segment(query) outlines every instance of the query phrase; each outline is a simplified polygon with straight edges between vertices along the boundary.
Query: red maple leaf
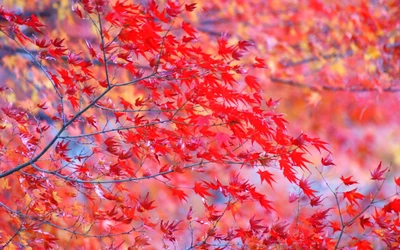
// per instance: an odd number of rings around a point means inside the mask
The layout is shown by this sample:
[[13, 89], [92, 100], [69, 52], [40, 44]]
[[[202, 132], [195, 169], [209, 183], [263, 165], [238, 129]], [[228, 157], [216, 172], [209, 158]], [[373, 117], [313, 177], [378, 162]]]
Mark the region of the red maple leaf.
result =
[[268, 171], [267, 170], [263, 171], [261, 171], [260, 169], [256, 172], [260, 175], [261, 183], [265, 180], [271, 187], [272, 188], [273, 188], [272, 183], [273, 182], [277, 183], [276, 182], [273, 177], [274, 175]]
[[327, 156], [321, 159], [321, 163], [325, 166], [328, 166], [335, 165], [333, 162], [333, 161], [330, 154], [327, 155]]
[[265, 60], [261, 58], [255, 57], [255, 61], [256, 61], [253, 65], [253, 67], [258, 68], [265, 68], [267, 67], [265, 63]]
[[173, 195], [176, 196], [182, 203], [182, 200], [188, 201], [187, 200], [188, 195], [184, 193], [184, 191], [172, 187], [170, 190], [171, 190]]
[[48, 109], [48, 107], [45, 107], [46, 102], [45, 102], [41, 104], [37, 104], [37, 107], [44, 110]]
[[251, 230], [256, 231], [262, 230], [266, 228], [266, 226], [262, 225], [260, 225], [263, 220], [264, 219], [255, 219], [255, 214], [249, 221]]
[[356, 192], [357, 190], [357, 188], [354, 189], [343, 193], [344, 198], [348, 200], [352, 206], [355, 202], [355, 204], [359, 205], [357, 201], [357, 199], [361, 200], [364, 199], [365, 196], [360, 193]]
[[190, 12], [194, 10], [196, 7], [197, 3], [194, 3], [190, 4], [185, 4], [185, 7], [186, 11]]
[[228, 134], [220, 132], [218, 132], [217, 134], [216, 132], [215, 139], [217, 140], [219, 148], [220, 147], [225, 147], [229, 145], [230, 137]]
[[163, 219], [162, 221], [161, 219], [160, 226], [160, 230], [164, 233], [164, 237], [169, 240], [173, 242], [176, 241], [174, 234], [174, 232], [178, 230], [177, 227], [181, 222], [181, 221], [170, 222], [168, 221], [164, 223]]
[[299, 187], [303, 190], [304, 194], [308, 196], [311, 199], [313, 197], [315, 198], [316, 197], [314, 193], [317, 191], [311, 189], [310, 184], [307, 179], [302, 178], [299, 182]]
[[385, 212], [390, 213], [390, 212], [399, 213], [400, 211], [400, 199], [397, 198], [395, 199], [383, 207], [385, 208], [381, 209]]
[[129, 109], [127, 108], [133, 109], [133, 104], [132, 104], [124, 99], [125, 98], [119, 97], [120, 98], [120, 102], [124, 107], [124, 109]]
[[371, 247], [371, 242], [368, 240], [361, 240], [361, 239], [357, 241], [354, 245], [359, 250], [373, 250], [372, 245]]
[[86, 120], [88, 123], [89, 124], [97, 129], [98, 129], [97, 124], [98, 123], [96, 117], [92, 115], [87, 117], [86, 116]]
[[400, 186], [400, 177], [398, 178], [394, 178], [395, 182], [397, 186]]
[[139, 196], [139, 201], [137, 205], [137, 211], [142, 212], [144, 212], [146, 210], [151, 210], [157, 207], [152, 205], [155, 201], [149, 201], [149, 194], [148, 192], [144, 199], [140, 197]]
[[189, 36], [194, 37], [196, 35], [197, 31], [190, 26], [190, 23], [187, 23], [183, 21], [182, 24], [182, 28]]
[[79, 108], [79, 102], [78, 104], [79, 99], [75, 96], [70, 95], [69, 97], [68, 95], [68, 100], [69, 100], [73, 108], [75, 109]]
[[359, 182], [355, 181], [351, 180], [351, 179], [353, 176], [348, 177], [346, 178], [342, 176], [340, 178], [346, 186], [353, 185], [353, 184], [357, 184]]
[[372, 227], [373, 225], [369, 219], [369, 217], [367, 217], [361, 216], [359, 220], [360, 220], [360, 224], [363, 229], [365, 229], [365, 226]]
[[340, 231], [341, 231], [341, 227], [339, 222], [335, 221], [330, 221], [329, 224], [330, 222], [330, 226], [333, 230], [333, 232]]
[[371, 179], [374, 180], [384, 180], [384, 177], [382, 177], [384, 173], [385, 173], [388, 168], [387, 168], [383, 170], [381, 170], [382, 162], [380, 162], [380, 163], [376, 169], [372, 172], [370, 170], [371, 175]]
[[213, 197], [208, 191], [209, 187], [208, 189], [207, 187], [202, 185], [203, 184], [199, 182], [195, 182], [195, 185], [193, 189], [195, 193], [199, 195], [204, 198], [206, 198], [206, 196], [210, 196]]
[[245, 77], [245, 81], [250, 88], [250, 89], [259, 90], [261, 86], [257, 81], [257, 78], [253, 76], [250, 75]]

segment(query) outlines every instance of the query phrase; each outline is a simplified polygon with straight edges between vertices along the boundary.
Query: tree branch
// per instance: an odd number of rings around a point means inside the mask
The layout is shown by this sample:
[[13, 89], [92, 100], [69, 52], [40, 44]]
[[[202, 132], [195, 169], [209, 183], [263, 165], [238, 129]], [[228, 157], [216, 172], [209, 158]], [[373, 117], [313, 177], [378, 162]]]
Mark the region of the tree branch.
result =
[[324, 91], [345, 92], [395, 92], [399, 92], [400, 88], [393, 88], [392, 86], [384, 88], [366, 88], [358, 87], [360, 88], [354, 87], [338, 87], [322, 85], [319, 86], [315, 85], [310, 85], [301, 83], [291, 80], [273, 77], [270, 77], [271, 82], [276, 83], [282, 84], [290, 86], [303, 88], [308, 89], [315, 91], [319, 91], [324, 90]]

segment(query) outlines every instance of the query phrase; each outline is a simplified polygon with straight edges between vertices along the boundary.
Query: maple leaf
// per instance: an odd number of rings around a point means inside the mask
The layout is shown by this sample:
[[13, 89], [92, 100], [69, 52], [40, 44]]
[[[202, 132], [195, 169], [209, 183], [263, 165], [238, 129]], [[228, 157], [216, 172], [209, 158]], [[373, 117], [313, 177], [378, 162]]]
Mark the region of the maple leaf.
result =
[[357, 201], [357, 199], [361, 200], [365, 198], [365, 196], [360, 193], [356, 192], [357, 190], [357, 188], [354, 189], [343, 193], [343, 197], [349, 201], [352, 206], [355, 202], [355, 204], [359, 205]]
[[394, 178], [395, 182], [397, 186], [400, 186], [400, 177], [398, 178]]
[[330, 152], [326, 147], [326, 146], [324, 145], [329, 144], [323, 141], [318, 138], [311, 138], [304, 134], [303, 134], [302, 138], [306, 141], [308, 142], [321, 153], [321, 151], [322, 149], [330, 153]]
[[312, 207], [321, 205], [323, 204], [321, 204], [324, 199], [321, 200], [322, 196], [322, 195], [315, 197], [310, 199], [310, 204]]
[[293, 150], [290, 154], [290, 157], [294, 165], [301, 167], [303, 169], [309, 170], [308, 169], [308, 167], [304, 164], [308, 163], [312, 163], [311, 162], [303, 157], [306, 154], [303, 152], [301, 152], [297, 150]]
[[24, 24], [27, 26], [31, 27], [33, 29], [38, 32], [43, 34], [40, 30], [39, 28], [42, 27], [46, 26], [45, 25], [39, 21], [39, 19], [33, 14], [28, 18], [27, 18]]
[[349, 215], [354, 217], [355, 216], [357, 212], [354, 208], [354, 205], [352, 204], [348, 205], [347, 203], [346, 206], [346, 211]]
[[170, 191], [171, 189], [173, 195], [176, 196], [182, 203], [182, 200], [188, 201], [187, 200], [188, 195], [186, 194], [181, 190], [174, 188], [170, 188]]
[[119, 97], [120, 98], [120, 102], [124, 107], [124, 109], [128, 109], [128, 108], [132, 109], [134, 108], [133, 105], [134, 104], [132, 104], [124, 99], [125, 98]]
[[333, 208], [328, 208], [328, 209], [321, 211], [317, 211], [312, 214], [311, 217], [307, 218], [307, 220], [312, 226], [318, 230], [324, 227], [325, 227], [325, 225], [323, 221], [326, 219], [327, 215], [327, 213]]
[[83, 19], [83, 15], [82, 12], [79, 7], [75, 6], [73, 8], [72, 6], [72, 11], [76, 14], [82, 19]]
[[137, 249], [137, 247], [144, 247], [152, 245], [150, 244], [150, 240], [148, 236], [144, 235], [138, 235], [140, 236], [136, 236], [134, 240], [134, 246], [132, 246], [132, 249]]
[[338, 231], [341, 231], [341, 227], [339, 222], [335, 221], [330, 221], [329, 224], [330, 222], [330, 226], [333, 230], [333, 234], [334, 233]]
[[238, 48], [241, 50], [248, 51], [247, 47], [251, 46], [255, 46], [253, 45], [255, 44], [249, 41], [242, 40], [238, 42]]
[[354, 245], [356, 248], [357, 246], [357, 250], [373, 250], [372, 245], [371, 247], [371, 242], [367, 240], [361, 240], [361, 239], [357, 241]]
[[107, 149], [106, 150], [112, 154], [115, 155], [119, 156], [121, 150], [120, 145], [116, 140], [111, 137], [108, 137], [105, 141], [104, 139], [104, 143], [107, 147]]
[[267, 106], [271, 108], [275, 108], [278, 104], [280, 100], [280, 99], [274, 101], [271, 97], [266, 103]]
[[7, 190], [11, 189], [11, 186], [9, 184], [9, 179], [7, 178], [4, 178], [0, 179], [0, 188], [3, 190]]
[[61, 141], [57, 143], [56, 148], [56, 153], [59, 154], [64, 154], [71, 149], [68, 148], [70, 141], [68, 141], [64, 143], [64, 141]]
[[298, 200], [299, 198], [299, 194], [294, 193], [290, 193], [289, 196], [289, 203], [292, 203]]
[[190, 221], [191, 219], [192, 221], [193, 209], [191, 205], [189, 209], [189, 210], [186, 216], [186, 219]]
[[387, 204], [387, 205], [384, 206], [382, 210], [385, 212], [389, 213], [393, 212], [398, 214], [399, 212], [400, 214], [400, 199], [397, 198], [395, 199]]
[[232, 58], [236, 60], [240, 60], [240, 58], [244, 55], [243, 51], [241, 51], [237, 49], [235, 49], [232, 53]]
[[225, 133], [219, 132], [220, 133], [216, 133], [215, 138], [217, 140], [219, 148], [220, 147], [227, 147], [231, 138], [230, 137], [229, 135]]
[[116, 119], [115, 122], [118, 123], [120, 122], [119, 118], [124, 116], [127, 114], [124, 112], [114, 112], [114, 115]]
[[251, 230], [256, 232], [260, 230], [263, 230], [267, 227], [259, 224], [264, 220], [262, 219], [255, 219], [255, 215], [253, 215], [252, 219], [251, 217], [249, 221], [250, 225], [250, 228]]
[[95, 118], [92, 114], [91, 116], [88, 116], [85, 118], [88, 123], [89, 124], [94, 127], [95, 127], [97, 131], [98, 128], [97, 125], [97, 121], [96, 116]]
[[353, 185], [353, 184], [357, 184], [359, 182], [355, 181], [351, 180], [351, 179], [353, 176], [348, 177], [346, 178], [343, 176], [340, 177], [340, 178], [346, 186]]
[[49, 108], [44, 106], [47, 104], [45, 103], [47, 102], [45, 102], [41, 104], [37, 104], [36, 106], [41, 109], [45, 110]]
[[227, 205], [227, 211], [230, 211], [234, 219], [235, 221], [236, 219], [236, 215], [238, 212], [240, 208], [240, 203], [238, 202], [228, 202]]
[[121, 152], [118, 157], [118, 159], [123, 160], [130, 159], [132, 156], [132, 150], [128, 150], [126, 151], [121, 151]]
[[371, 179], [374, 180], [383, 180], [386, 178], [382, 177], [384, 173], [385, 173], [388, 168], [387, 168], [383, 170], [381, 170], [382, 162], [380, 162], [380, 163], [376, 169], [372, 172], [370, 170], [371, 175]]
[[283, 168], [283, 173], [286, 178], [292, 183], [297, 183], [295, 182], [299, 179], [296, 177], [296, 173], [289, 161], [287, 157], [281, 157], [280, 161], [279, 159], [280, 167], [282, 170]]
[[204, 207], [205, 205], [206, 212], [206, 216], [209, 221], [214, 222], [212, 221], [217, 221], [222, 215], [220, 211], [216, 209], [215, 205], [214, 204], [209, 206], [205, 201], [203, 201]]
[[195, 37], [195, 36], [197, 32], [197, 31], [190, 26], [190, 23], [187, 23], [183, 21], [182, 24], [182, 28], [189, 36], [194, 37]]
[[307, 197], [311, 199], [313, 196], [314, 198], [316, 197], [314, 193], [317, 191], [311, 189], [310, 184], [307, 179], [302, 178], [299, 182], [298, 185], [303, 191], [307, 196]]
[[260, 90], [260, 86], [261, 87], [259, 83], [257, 82], [257, 78], [253, 76], [249, 76], [251, 75], [245, 77], [245, 81], [250, 88], [251, 89], [253, 89], [257, 91]]
[[140, 197], [139, 196], [139, 201], [137, 205], [137, 211], [142, 212], [144, 212], [146, 210], [151, 210], [157, 207], [152, 205], [155, 201], [149, 201], [149, 193], [147, 193], [147, 194], [143, 199]]
[[61, 44], [64, 42], [65, 38], [62, 39], [56, 38], [57, 39], [53, 39], [49, 41], [53, 44], [54, 47], [63, 47], [65, 46]]
[[62, 202], [62, 198], [60, 197], [59, 196], [56, 191], [53, 191], [52, 193], [52, 197], [57, 204]]
[[262, 207], [264, 207], [268, 213], [275, 209], [271, 206], [272, 202], [272, 201], [266, 199], [265, 196], [262, 196], [257, 199], [259, 203]]
[[197, 3], [194, 3], [190, 4], [185, 4], [185, 7], [186, 11], [190, 12], [194, 10], [196, 7]]
[[193, 123], [197, 124], [198, 125], [200, 129], [204, 127], [208, 127], [209, 123], [210, 125], [211, 115], [207, 115], [203, 116], [204, 115], [200, 115], [198, 116], [194, 116], [192, 117], [193, 121]]
[[260, 175], [261, 183], [265, 180], [271, 187], [272, 188], [273, 188], [272, 183], [273, 182], [277, 183], [273, 177], [274, 175], [268, 171], [267, 170], [263, 171], [260, 170], [260, 169], [256, 172]]
[[370, 222], [369, 217], [366, 217], [362, 216], [358, 219], [360, 220], [360, 224], [363, 229], [365, 229], [365, 226], [371, 227], [374, 225]]
[[176, 241], [174, 234], [174, 232], [178, 230], [176, 227], [181, 223], [181, 221], [171, 222], [168, 221], [164, 223], [163, 219], [162, 221], [161, 219], [160, 226], [160, 230], [164, 233], [164, 237], [169, 240], [173, 242]]
[[227, 33], [223, 33], [218, 39], [217, 42], [219, 47], [218, 54], [224, 58], [228, 58], [227, 54], [231, 54], [234, 49], [233, 46], [226, 46], [228, 45], [227, 38]]
[[44, 38], [40, 39], [42, 40], [35, 39], [35, 44], [40, 48], [46, 48], [50, 46], [51, 44], [52, 43]]
[[170, 0], [167, 1], [167, 6], [166, 10], [167, 14], [171, 16], [171, 17], [175, 17], [179, 15], [182, 12], [181, 7], [181, 6], [174, 2]]
[[270, 234], [272, 237], [278, 239], [276, 238], [286, 239], [287, 237], [287, 233], [283, 230], [285, 230], [285, 228], [289, 226], [289, 223], [282, 222], [278, 222], [273, 224], [270, 229]]
[[255, 60], [257, 62], [253, 63], [253, 67], [258, 68], [266, 68], [267, 66], [265, 64], [265, 60], [261, 58], [256, 57]]
[[321, 159], [321, 161], [322, 165], [327, 166], [335, 165], [333, 162], [333, 161], [330, 154], [327, 155], [327, 156]]
[[[372, 217], [375, 221], [377, 225], [379, 225], [380, 228], [385, 229], [390, 227], [389, 221], [386, 216], [386, 212], [384, 210], [382, 214], [381, 213], [380, 215], [375, 206], [375, 212], [372, 216]], [[375, 230], [377, 230], [376, 228]]]
[[213, 197], [213, 195], [212, 195], [206, 190], [210, 189], [204, 186], [199, 182], [195, 182], [195, 185], [193, 189], [195, 193], [199, 195], [204, 198], [206, 198], [206, 196], [210, 196]]
[[68, 100], [69, 100], [71, 104], [74, 109], [78, 109], [80, 105], [79, 104], [78, 102], [79, 100], [76, 96], [70, 95], [68, 96]]

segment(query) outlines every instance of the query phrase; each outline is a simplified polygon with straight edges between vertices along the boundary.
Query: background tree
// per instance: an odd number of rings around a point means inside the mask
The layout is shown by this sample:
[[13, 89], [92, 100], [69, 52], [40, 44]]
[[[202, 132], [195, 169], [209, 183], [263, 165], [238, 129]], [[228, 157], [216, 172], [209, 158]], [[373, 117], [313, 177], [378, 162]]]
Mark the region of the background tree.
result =
[[[174, 247], [186, 249], [281, 246], [285, 248], [339, 248], [356, 245], [359, 249], [398, 246], [399, 202], [395, 185], [400, 183], [389, 170], [396, 170], [395, 165], [374, 163], [365, 156], [372, 150], [373, 134], [346, 147], [353, 159], [366, 165], [354, 164], [353, 173], [338, 174], [343, 165], [335, 166], [324, 141], [301, 132], [301, 126], [316, 135], [332, 134], [339, 142], [348, 141], [355, 124], [365, 125], [375, 120], [376, 114], [382, 114], [381, 125], [397, 121], [386, 112], [394, 102], [386, 97], [382, 110], [359, 101], [396, 93], [398, 81], [398, 22], [394, 17], [399, 10], [395, 2], [377, 6], [373, 3], [325, 4], [317, 2], [260, 3], [235, 1], [198, 3], [156, 2], [141, 3], [97, 1], [78, 1], [72, 5], [66, 1], [31, 3], [6, 1], [0, 10], [2, 59], [1, 139], [0, 170], [2, 226], [0, 244], [9, 249], [24, 247], [67, 248], [107, 248]], [[303, 123], [289, 129], [281, 110]], [[355, 99], [359, 100], [354, 112], [346, 113], [346, 119], [337, 118]], [[366, 92], [365, 97], [352, 92]], [[339, 153], [343, 147], [333, 146]], [[21, 7], [24, 13], [13, 12]]]

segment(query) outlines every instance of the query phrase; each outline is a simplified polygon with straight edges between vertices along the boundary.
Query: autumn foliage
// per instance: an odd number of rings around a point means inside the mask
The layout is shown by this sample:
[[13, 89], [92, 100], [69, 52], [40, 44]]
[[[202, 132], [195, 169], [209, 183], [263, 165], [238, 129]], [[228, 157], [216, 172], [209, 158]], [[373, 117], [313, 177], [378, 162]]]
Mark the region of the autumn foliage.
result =
[[[400, 177], [396, 165], [389, 162], [370, 161], [360, 174], [346, 172], [334, 159], [336, 152], [310, 128], [310, 133], [289, 123], [278, 107], [288, 95], [294, 100], [304, 95], [311, 107], [317, 106], [325, 92], [339, 99], [357, 92], [380, 94], [387, 92], [393, 94], [398, 91], [400, 65], [399, 22], [395, 17], [400, 11], [394, 1], [372, 11], [373, 3], [339, 4], [325, 3], [315, 0], [284, 5], [265, 1], [203, 1], [198, 2], [77, 0], [72, 3], [61, 1], [46, 1], [36, 10], [27, 4], [21, 13], [12, 0], [0, 8], [0, 93], [0, 245], [2, 249], [333, 249], [394, 249], [400, 247], [400, 199], [398, 195]], [[322, 111], [317, 117], [308, 117], [302, 113], [298, 115], [325, 125], [328, 114]], [[292, 91], [271, 92], [287, 84]], [[344, 111], [343, 102], [330, 109]], [[373, 114], [364, 112], [368, 119]]]

